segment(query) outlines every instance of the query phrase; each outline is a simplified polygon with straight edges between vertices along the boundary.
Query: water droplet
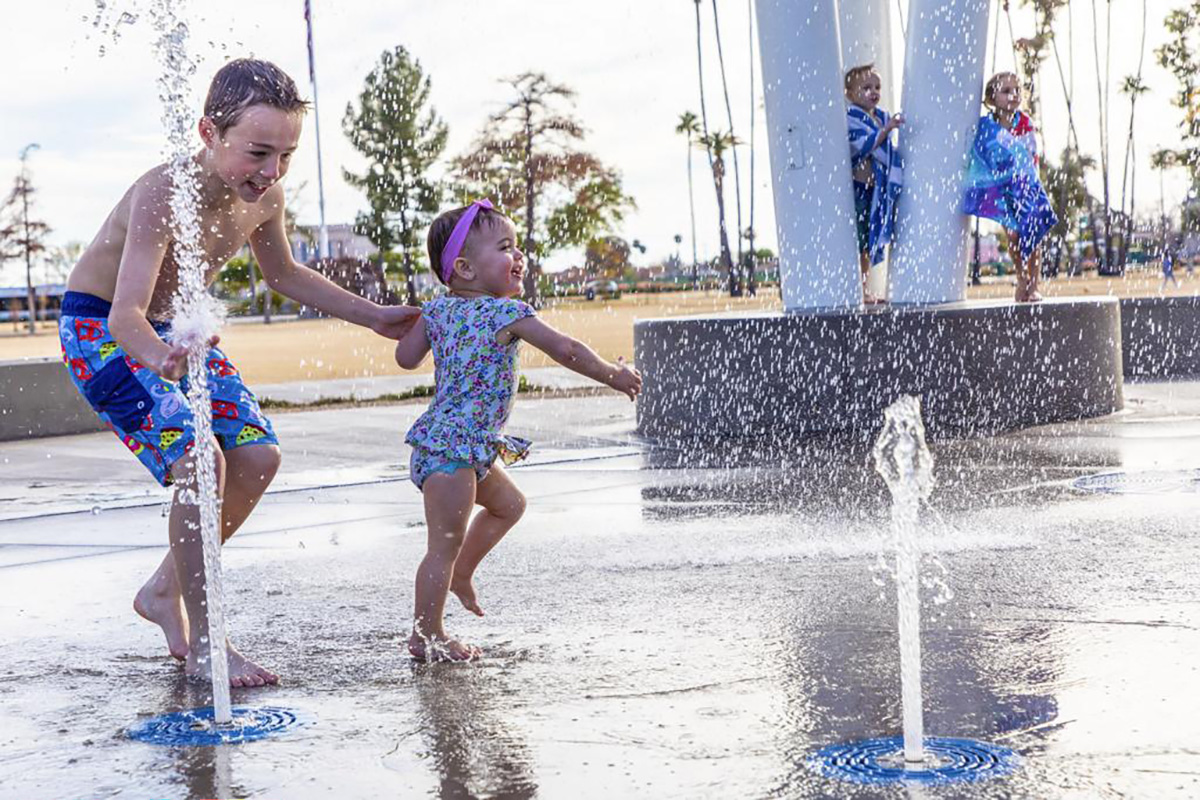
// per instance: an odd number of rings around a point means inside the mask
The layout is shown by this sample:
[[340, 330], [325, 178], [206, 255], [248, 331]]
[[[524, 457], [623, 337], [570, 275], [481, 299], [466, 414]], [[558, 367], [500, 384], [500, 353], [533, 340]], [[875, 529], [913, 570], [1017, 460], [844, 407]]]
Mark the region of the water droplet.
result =
[[102, 509], [97, 505], [93, 505], [90, 511], [92, 515], [99, 515]]

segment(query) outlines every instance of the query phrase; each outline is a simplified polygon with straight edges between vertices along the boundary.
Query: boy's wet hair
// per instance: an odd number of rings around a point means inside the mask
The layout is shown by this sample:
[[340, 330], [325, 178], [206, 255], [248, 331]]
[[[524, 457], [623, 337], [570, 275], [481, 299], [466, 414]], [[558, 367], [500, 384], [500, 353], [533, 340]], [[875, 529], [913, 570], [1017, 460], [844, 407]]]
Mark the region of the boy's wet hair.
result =
[[1019, 77], [1016, 73], [1009, 71], [994, 74], [985, 85], [984, 96], [984, 103], [989, 106], [994, 106], [995, 102], [995, 95], [998, 90], [1000, 82], [1006, 78], [1010, 78], [1017, 82], [1019, 88], [1020, 82]]
[[848, 96], [857, 83], [871, 74], [876, 72], [874, 62], [853, 67], [845, 73], [844, 80], [844, 91]]
[[204, 107], [204, 115], [212, 120], [220, 136], [237, 123], [247, 108], [256, 105], [267, 105], [289, 113], [302, 112], [308, 110], [309, 102], [301, 98], [293, 79], [285, 72], [271, 62], [254, 59], [236, 59], [225, 64], [212, 78]]
[[[441, 259], [443, 251], [447, 245], [456, 224], [471, 206], [469, 204], [443, 212], [431, 224], [427, 238], [427, 250], [430, 261], [430, 269], [442, 283], [446, 283], [441, 273]], [[507, 215], [497, 208], [490, 209], [481, 207], [468, 230], [468, 242], [471, 235], [482, 229], [486, 225], [490, 226], [500, 219], [506, 219]]]

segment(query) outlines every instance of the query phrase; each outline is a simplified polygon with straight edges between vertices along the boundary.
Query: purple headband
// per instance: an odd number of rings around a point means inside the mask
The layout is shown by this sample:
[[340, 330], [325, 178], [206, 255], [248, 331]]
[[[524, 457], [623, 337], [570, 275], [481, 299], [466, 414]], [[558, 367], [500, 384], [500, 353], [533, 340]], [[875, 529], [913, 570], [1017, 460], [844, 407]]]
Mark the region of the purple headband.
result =
[[441, 275], [444, 282], [448, 285], [452, 274], [454, 262], [459, 256], [474, 221], [481, 209], [493, 210], [493, 204], [486, 198], [473, 201], [455, 225], [441, 255]]

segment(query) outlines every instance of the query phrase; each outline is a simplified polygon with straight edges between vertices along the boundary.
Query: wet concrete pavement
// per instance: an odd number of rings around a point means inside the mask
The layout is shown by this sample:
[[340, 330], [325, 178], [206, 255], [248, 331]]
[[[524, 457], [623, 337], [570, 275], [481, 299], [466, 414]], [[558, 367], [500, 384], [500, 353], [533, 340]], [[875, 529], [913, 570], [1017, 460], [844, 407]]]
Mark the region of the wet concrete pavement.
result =
[[207, 692], [184, 681], [155, 630], [130, 611], [131, 596], [164, 552], [163, 494], [110, 434], [0, 444], [0, 796], [17, 798], [295, 797], [1192, 797], [1200, 795], [1200, 694], [1195, 690], [1200, 643], [1200, 541], [1195, 533], [1200, 484], [1200, 384], [1127, 385], [1128, 410], [1115, 416], [978, 440], [935, 442], [937, 487], [927, 518], [923, 636], [927, 734], [985, 739], [1017, 749], [1023, 761], [1014, 775], [992, 782], [931, 788], [860, 786], [818, 776], [806, 761], [821, 745], [900, 733], [899, 681], [893, 582], [874, 566], [887, 533], [888, 499], [862, 444], [816, 440], [779, 447], [651, 448], [635, 440], [631, 405], [619, 396], [519, 401], [510, 431], [537, 440], [536, 456], [512, 473], [529, 498], [527, 517], [482, 567], [478, 580], [486, 618], [452, 611], [448, 627], [487, 652], [475, 665], [412, 666], [403, 655], [415, 567], [425, 547], [420, 495], [407, 481], [402, 435], [423, 404], [278, 414], [286, 463], [275, 487], [225, 553], [230, 628], [240, 647], [284, 675], [280, 687], [234, 691], [234, 705], [287, 707], [308, 723], [279, 739], [216, 748], [165, 748], [128, 741], [123, 730], [150, 715], [208, 704]]

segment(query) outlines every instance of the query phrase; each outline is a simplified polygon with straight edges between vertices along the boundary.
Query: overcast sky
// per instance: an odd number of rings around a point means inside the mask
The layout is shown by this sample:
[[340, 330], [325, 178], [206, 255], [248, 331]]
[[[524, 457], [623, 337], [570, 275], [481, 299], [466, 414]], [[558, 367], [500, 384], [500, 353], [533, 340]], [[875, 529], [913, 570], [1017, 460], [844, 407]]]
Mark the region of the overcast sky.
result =
[[[327, 222], [350, 222], [366, 202], [341, 179], [342, 166], [358, 171], [363, 166], [341, 131], [341, 118], [383, 50], [404, 44], [432, 79], [432, 102], [451, 130], [446, 157], [462, 153], [489, 115], [509, 97], [500, 79], [529, 70], [544, 72], [578, 91], [575, 113], [588, 130], [586, 147], [618, 170], [638, 205], [620, 234], [647, 244], [647, 264], [675, 252], [674, 234], [684, 234], [684, 258], [690, 248], [685, 141], [673, 131], [681, 111], [698, 109], [694, 4], [685, 0], [437, 0], [313, 0]], [[6, 187], [19, 170], [18, 151], [32, 141], [40, 145], [28, 161], [37, 194], [37, 216], [55, 228], [49, 242], [88, 241], [131, 181], [162, 158], [164, 148], [148, 0], [5, 1], [5, 23], [0, 31], [0, 181]], [[310, 98], [302, 0], [194, 0], [189, 3], [192, 48], [201, 60], [194, 91], [198, 111], [209, 76], [228, 58], [250, 55], [271, 60], [292, 74]], [[1184, 0], [1151, 0], [1145, 78], [1152, 91], [1140, 101], [1137, 134], [1139, 211], [1150, 213], [1159, 203], [1158, 177], [1149, 167], [1150, 152], [1176, 143], [1179, 111], [1168, 104], [1175, 82], [1155, 61], [1152, 51], [1166, 39], [1161, 20]], [[1129, 102], [1115, 90], [1122, 76], [1136, 72], [1143, 0], [1112, 0], [1111, 187], [1119, 199]], [[747, 0], [717, 0], [737, 135], [748, 139], [750, 50]], [[1076, 118], [1084, 151], [1098, 156], [1099, 126], [1090, 3], [1076, 2], [1073, 14]], [[756, 227], [761, 245], [774, 248], [775, 240], [764, 118], [757, 99]], [[317, 215], [315, 121], [310, 114], [288, 184], [308, 183], [299, 203], [301, 222], [315, 222]], [[1050, 152], [1058, 154], [1066, 140], [1067, 125], [1058, 74], [1051, 59], [1043, 74], [1044, 106], [1042, 125]], [[701, 151], [695, 160], [697, 225], [701, 258], [714, 254], [716, 243], [716, 201]], [[709, 125], [728, 128], [720, 95], [710, 2], [703, 2]], [[1000, 24], [998, 53], [986, 63], [1001, 70], [1014, 66], [1006, 17], [993, 15]], [[1178, 205], [1186, 189], [1186, 177], [1179, 172], [1165, 176], [1166, 206]], [[904, 52], [901, 24], [908, 0], [898, 0], [893, 22], [897, 53]], [[1015, 36], [1033, 35], [1026, 13], [1013, 11]], [[12, 263], [0, 272], [0, 284], [24, 281]], [[578, 257], [568, 252], [551, 260], [550, 269], [566, 267]], [[1067, 58], [1068, 31], [1065, 13], [1059, 28], [1060, 49]], [[742, 150], [743, 196], [748, 194], [748, 152]], [[132, 24], [115, 24], [124, 10], [138, 17]]]

